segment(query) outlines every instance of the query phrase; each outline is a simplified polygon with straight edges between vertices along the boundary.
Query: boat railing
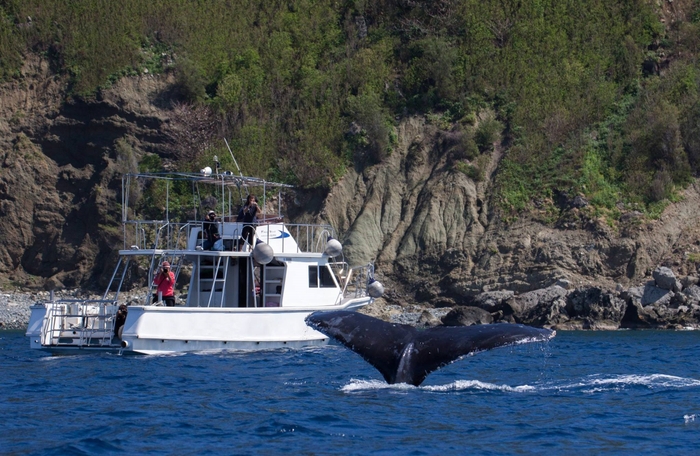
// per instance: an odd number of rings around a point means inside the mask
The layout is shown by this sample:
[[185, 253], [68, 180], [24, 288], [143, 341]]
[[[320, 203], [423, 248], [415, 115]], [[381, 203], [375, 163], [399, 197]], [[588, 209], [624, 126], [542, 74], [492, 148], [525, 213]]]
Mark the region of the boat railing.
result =
[[111, 345], [117, 309], [116, 301], [100, 299], [90, 300], [59, 300], [46, 303], [47, 309], [42, 327], [41, 345], [50, 346], [107, 346]]
[[185, 233], [189, 233], [187, 227], [190, 223], [185, 223], [171, 222], [164, 220], [130, 220], [123, 222], [123, 239], [124, 249], [182, 249], [186, 248], [187, 240]]
[[[327, 238], [330, 236], [334, 237], [334, 230], [330, 225], [322, 224], [285, 224], [285, 229], [294, 239], [296, 243], [298, 252], [311, 253], [319, 253], [323, 252], [326, 246]], [[270, 243], [264, 237], [260, 240]], [[268, 230], [268, 238], [270, 232]]]
[[366, 265], [344, 268], [345, 272], [340, 274], [342, 281], [341, 285], [342, 289], [341, 297], [345, 298], [357, 298], [366, 297], [368, 294], [367, 288], [374, 275], [374, 265], [370, 263]]
[[[205, 221], [171, 222], [164, 220], [131, 220], [123, 222], [124, 240], [124, 249], [140, 250], [144, 249], [167, 250], [193, 250], [197, 245], [191, 245], [192, 234], [196, 232], [199, 237], [203, 236]], [[285, 223], [282, 216], [267, 216], [257, 222], [256, 226], [267, 225], [282, 225], [284, 230], [293, 238], [292, 250], [305, 253], [319, 253], [323, 252], [329, 237], [335, 237], [335, 233], [332, 227], [326, 224], [293, 224]], [[283, 235], [280, 240], [278, 230], [269, 229], [258, 239], [269, 244], [272, 239], [276, 238], [283, 246], [283, 251], [288, 251], [284, 244], [289, 243]], [[242, 230], [236, 229], [231, 230], [225, 227], [236, 223], [232, 217], [224, 217], [220, 231], [230, 237], [239, 238]]]

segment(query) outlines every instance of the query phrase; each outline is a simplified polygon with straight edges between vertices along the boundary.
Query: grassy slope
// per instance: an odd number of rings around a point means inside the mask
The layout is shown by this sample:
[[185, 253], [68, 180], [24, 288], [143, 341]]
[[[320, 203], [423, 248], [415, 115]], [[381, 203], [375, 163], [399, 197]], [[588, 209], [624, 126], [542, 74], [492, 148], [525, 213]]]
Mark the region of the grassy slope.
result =
[[[644, 0], [613, 2], [601, 0], [482, 1], [477, 0], [422, 2], [210, 0], [202, 3], [185, 0], [0, 0], [0, 78], [17, 77], [24, 51], [44, 52], [58, 71], [70, 73], [74, 95], [88, 96], [120, 76], [141, 72], [175, 71], [180, 99], [212, 108], [243, 169], [306, 186], [327, 186], [353, 162], [375, 163], [391, 152], [395, 117], [409, 113], [427, 114], [452, 131], [456, 145], [449, 150], [457, 170], [472, 170], [493, 140], [503, 140], [508, 148], [498, 176], [502, 207], [508, 210], [526, 210], [534, 199], [551, 201], [558, 195], [585, 194], [598, 212], [614, 217], [622, 204], [654, 213], [697, 171], [700, 164], [700, 106], [697, 55], [700, 44], [700, 27], [694, 19], [698, 8], [694, 0], [673, 1], [673, 11], [661, 11], [655, 2]], [[495, 112], [495, 118], [474, 124], [486, 112]], [[353, 122], [362, 129], [356, 134], [346, 134]]]

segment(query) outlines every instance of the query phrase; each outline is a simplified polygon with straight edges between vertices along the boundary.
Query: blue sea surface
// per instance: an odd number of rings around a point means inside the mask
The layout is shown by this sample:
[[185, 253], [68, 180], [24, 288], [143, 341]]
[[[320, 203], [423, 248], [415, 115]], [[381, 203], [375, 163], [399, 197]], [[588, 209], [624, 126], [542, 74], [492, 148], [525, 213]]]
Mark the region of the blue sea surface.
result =
[[191, 454], [401, 454], [410, 455], [483, 454], [697, 454], [700, 447], [700, 331], [559, 332], [553, 341], [495, 349], [462, 359], [430, 375], [422, 386], [387, 385], [377, 371], [355, 354], [340, 346], [295, 350], [202, 353], [165, 356], [124, 356], [102, 353], [54, 357], [31, 349], [22, 332], [0, 332], [0, 455]]

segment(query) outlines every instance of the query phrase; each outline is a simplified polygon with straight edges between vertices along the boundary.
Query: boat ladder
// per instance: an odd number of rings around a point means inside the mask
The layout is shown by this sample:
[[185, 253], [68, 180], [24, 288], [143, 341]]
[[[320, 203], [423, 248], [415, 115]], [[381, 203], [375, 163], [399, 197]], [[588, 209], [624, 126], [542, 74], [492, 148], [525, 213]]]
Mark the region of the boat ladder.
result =
[[[201, 257], [200, 260], [200, 264], [198, 269], [199, 273], [199, 290], [206, 292], [206, 290], [202, 290], [202, 281], [211, 281], [210, 289], [208, 295], [206, 307], [212, 307], [212, 300], [214, 297], [215, 293], [219, 293], [218, 298], [219, 303], [214, 303], [214, 307], [223, 307], [224, 300], [226, 289], [228, 271], [230, 266], [229, 261], [229, 257], [221, 256], [213, 257], [212, 265], [209, 267], [201, 264]], [[207, 270], [210, 269], [212, 273], [212, 279], [203, 279], [201, 276], [203, 271]]]

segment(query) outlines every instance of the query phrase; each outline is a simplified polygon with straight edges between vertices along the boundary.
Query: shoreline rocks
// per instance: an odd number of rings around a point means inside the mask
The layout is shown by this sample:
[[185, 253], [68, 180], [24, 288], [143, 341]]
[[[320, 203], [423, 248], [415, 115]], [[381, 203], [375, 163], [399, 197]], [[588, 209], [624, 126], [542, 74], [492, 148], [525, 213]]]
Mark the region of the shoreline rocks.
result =
[[569, 282], [561, 281], [552, 286], [519, 294], [509, 291], [486, 291], [464, 300], [465, 304], [442, 308], [412, 305], [408, 306], [384, 305], [385, 311], [370, 309], [363, 312], [394, 323], [410, 324], [421, 327], [443, 325], [447, 326], [505, 322], [516, 323], [561, 330], [673, 329], [700, 329], [700, 288], [697, 277], [689, 276], [679, 280], [669, 268], [659, 267], [651, 274], [654, 279], [641, 286], [625, 289], [619, 285], [615, 291], [590, 285], [573, 288]]
[[37, 300], [37, 293], [17, 292], [12, 292], [2, 291], [0, 294], [0, 330], [26, 330], [31, 312], [30, 308]]
[[[0, 331], [5, 330], [26, 330], [28, 325], [31, 312], [30, 307], [39, 302], [45, 302], [51, 300], [51, 293], [44, 291], [37, 292], [25, 291], [0, 291]], [[73, 300], [80, 299], [101, 299], [102, 295], [98, 295], [84, 290], [76, 289], [74, 290], [63, 290], [54, 292], [54, 299], [69, 299]], [[145, 294], [141, 291], [134, 291], [120, 294], [120, 301], [128, 303], [129, 305], [134, 304]]]
[[[680, 282], [669, 268], [659, 267], [651, 274], [654, 278], [643, 286], [611, 291], [592, 286], [583, 287], [567, 290], [558, 285], [526, 293], [504, 300], [496, 316], [495, 321], [507, 321], [562, 330], [605, 330], [628, 329], [700, 329], [700, 289], [695, 278], [689, 277]], [[476, 302], [483, 301], [483, 297], [477, 296]]]
[[[659, 267], [653, 273], [653, 279], [643, 285], [627, 289], [607, 290], [600, 287], [588, 286], [569, 289], [558, 283], [549, 287], [519, 294], [509, 291], [487, 291], [465, 301], [465, 305], [444, 307], [416, 304], [397, 305], [388, 303], [382, 299], [363, 309], [363, 313], [395, 323], [426, 327], [442, 325], [449, 326], [467, 325], [502, 322], [523, 324], [560, 330], [674, 329], [700, 329], [700, 288], [697, 277], [686, 277], [679, 281], [669, 268]], [[44, 292], [2, 291], [0, 295], [0, 329], [13, 330], [25, 330], [28, 324], [30, 313], [30, 306], [37, 302], [50, 300], [50, 293]], [[94, 294], [80, 290], [55, 292], [55, 299], [79, 299], [98, 298]], [[143, 291], [135, 291], [120, 294], [120, 300], [135, 305], [143, 295]]]

